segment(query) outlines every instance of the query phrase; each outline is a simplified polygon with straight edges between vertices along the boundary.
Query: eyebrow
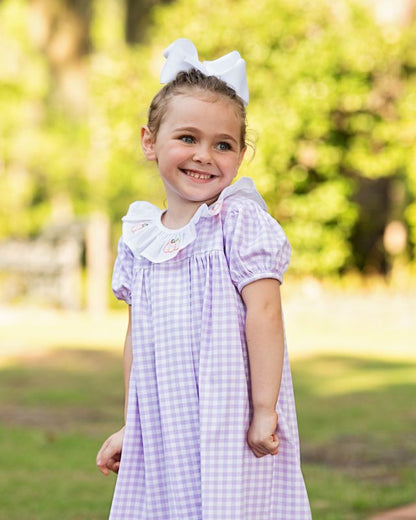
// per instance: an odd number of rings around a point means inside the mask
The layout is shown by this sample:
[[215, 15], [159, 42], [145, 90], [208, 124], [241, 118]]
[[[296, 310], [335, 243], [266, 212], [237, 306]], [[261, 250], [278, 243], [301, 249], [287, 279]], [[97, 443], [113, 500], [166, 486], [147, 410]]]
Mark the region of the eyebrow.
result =
[[[200, 133], [200, 131], [198, 128], [190, 126], [185, 126], [183, 127], [178, 127], [174, 130], [177, 132], [183, 132], [187, 131], [189, 132]], [[217, 137], [215, 138], [222, 140], [229, 140], [234, 142], [238, 144], [238, 140], [237, 140], [232, 136], [228, 134], [219, 134], [214, 136]]]

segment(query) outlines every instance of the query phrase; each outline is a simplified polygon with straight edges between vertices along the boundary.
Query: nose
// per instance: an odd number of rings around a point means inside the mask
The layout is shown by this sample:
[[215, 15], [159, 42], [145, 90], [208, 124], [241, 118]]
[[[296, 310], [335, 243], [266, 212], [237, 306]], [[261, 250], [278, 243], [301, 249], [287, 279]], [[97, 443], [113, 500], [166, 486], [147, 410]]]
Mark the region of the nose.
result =
[[199, 144], [199, 145], [195, 147], [194, 151], [193, 160], [196, 162], [204, 164], [210, 164], [212, 161], [209, 145]]

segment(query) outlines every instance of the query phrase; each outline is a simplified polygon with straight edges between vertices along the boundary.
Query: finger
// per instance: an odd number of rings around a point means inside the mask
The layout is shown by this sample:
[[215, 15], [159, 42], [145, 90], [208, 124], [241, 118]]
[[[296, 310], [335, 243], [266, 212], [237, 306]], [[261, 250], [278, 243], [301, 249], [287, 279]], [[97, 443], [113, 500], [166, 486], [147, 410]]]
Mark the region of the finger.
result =
[[97, 465], [98, 467], [101, 472], [105, 475], [109, 475], [110, 470], [111, 471], [117, 474], [119, 470], [120, 464], [120, 457], [116, 458], [112, 457], [105, 461], [104, 463], [101, 459]]
[[99, 467], [106, 467], [109, 459], [109, 457], [100, 452], [97, 456], [96, 461], [96, 465]]
[[257, 458], [263, 457], [267, 455], [277, 455], [279, 447], [279, 440], [272, 441], [270, 440], [259, 443], [252, 443], [248, 445], [252, 451]]
[[120, 459], [119, 457], [115, 458], [113, 456], [107, 463], [107, 468], [116, 473], [118, 472], [118, 469], [120, 465]]
[[278, 447], [276, 447], [276, 448], [270, 451], [270, 455], [277, 455], [279, 450], [278, 451]]
[[100, 461], [104, 462], [112, 458], [118, 453], [119, 453], [119, 449], [116, 445], [115, 447], [111, 439], [107, 441], [106, 441], [97, 456], [97, 463], [100, 459]]
[[97, 454], [96, 459], [97, 465], [101, 465], [100, 464], [103, 459], [105, 459], [105, 453], [107, 450], [109, 444], [109, 440], [108, 440], [106, 441], [105, 441]]
[[263, 457], [269, 453], [267, 449], [266, 450], [262, 444], [255, 444], [253, 443], [249, 445], [251, 447], [250, 448], [256, 457], [259, 458]]
[[97, 464], [97, 466], [100, 472], [107, 476], [109, 475], [109, 470], [106, 466], [101, 464]]
[[106, 453], [106, 450], [99, 450], [101, 451], [97, 454], [96, 463], [96, 464], [100, 470], [100, 471], [106, 475], [109, 473], [108, 469], [111, 469], [109, 465], [111, 464], [111, 460], [115, 461], [115, 460], [111, 455]]
[[101, 449], [99, 454], [101, 459], [106, 459], [111, 458], [114, 452], [114, 448], [110, 442], [106, 445], [102, 447], [104, 448]]
[[258, 445], [257, 446], [258, 451], [260, 451], [263, 455], [267, 455], [269, 454], [274, 455], [278, 453], [278, 449], [279, 445], [278, 441], [271, 438], [270, 438]]
[[264, 457], [267, 453], [262, 452], [256, 449], [252, 448], [252, 451], [254, 455], [258, 458], [260, 458]]

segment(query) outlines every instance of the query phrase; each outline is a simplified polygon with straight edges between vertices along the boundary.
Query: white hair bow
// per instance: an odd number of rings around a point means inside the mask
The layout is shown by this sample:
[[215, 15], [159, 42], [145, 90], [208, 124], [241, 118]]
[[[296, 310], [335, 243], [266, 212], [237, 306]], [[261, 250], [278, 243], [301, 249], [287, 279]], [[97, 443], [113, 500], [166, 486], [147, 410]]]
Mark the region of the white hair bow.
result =
[[243, 100], [246, 106], [249, 100], [249, 95], [246, 74], [246, 67], [245, 60], [242, 59], [238, 51], [233, 51], [213, 61], [199, 61], [197, 50], [193, 43], [189, 39], [181, 38], [176, 40], [164, 51], [164, 55], [167, 60], [162, 70], [160, 78], [161, 83], [167, 83], [173, 80], [180, 71], [186, 72], [192, 69], [196, 69], [208, 76], [215, 76], [223, 81], [229, 86], [235, 90], [239, 97]]

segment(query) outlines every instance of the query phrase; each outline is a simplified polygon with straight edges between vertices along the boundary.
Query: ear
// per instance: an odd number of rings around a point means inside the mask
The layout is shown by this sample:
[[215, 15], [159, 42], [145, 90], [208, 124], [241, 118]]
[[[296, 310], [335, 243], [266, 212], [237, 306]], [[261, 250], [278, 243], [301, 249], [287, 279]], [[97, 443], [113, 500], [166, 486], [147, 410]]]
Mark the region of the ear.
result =
[[238, 162], [238, 168], [239, 168], [244, 158], [247, 148], [248, 147], [244, 147], [240, 152]]
[[153, 134], [150, 130], [147, 125], [143, 125], [141, 129], [141, 143], [143, 152], [147, 160], [152, 161], [156, 161], [155, 149], [154, 151], [155, 145], [155, 140]]

